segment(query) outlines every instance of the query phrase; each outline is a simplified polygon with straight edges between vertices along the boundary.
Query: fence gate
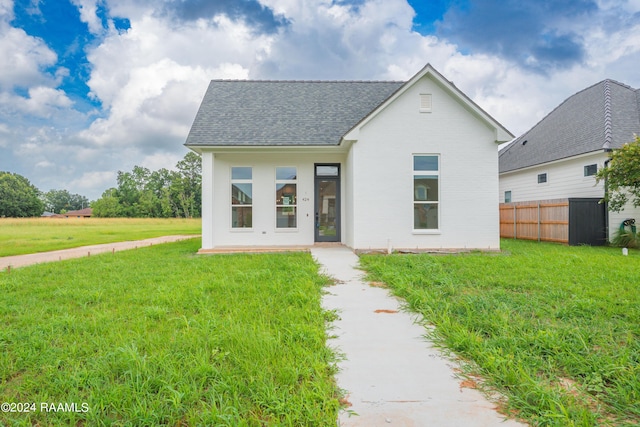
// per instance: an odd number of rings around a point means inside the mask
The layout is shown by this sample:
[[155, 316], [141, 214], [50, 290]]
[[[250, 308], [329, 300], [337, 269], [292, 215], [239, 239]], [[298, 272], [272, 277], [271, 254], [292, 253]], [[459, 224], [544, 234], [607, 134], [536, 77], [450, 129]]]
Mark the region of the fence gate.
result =
[[569, 245], [576, 245], [585, 244], [595, 246], [605, 245], [607, 240], [606, 231], [606, 222], [605, 217], [606, 213], [604, 204], [599, 203], [600, 199], [594, 198], [569, 198]]

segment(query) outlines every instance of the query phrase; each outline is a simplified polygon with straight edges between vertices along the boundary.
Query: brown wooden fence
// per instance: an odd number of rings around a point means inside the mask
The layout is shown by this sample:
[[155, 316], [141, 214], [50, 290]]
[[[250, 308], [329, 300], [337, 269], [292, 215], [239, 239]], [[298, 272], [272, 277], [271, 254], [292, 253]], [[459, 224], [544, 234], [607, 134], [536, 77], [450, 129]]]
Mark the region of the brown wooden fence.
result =
[[510, 238], [567, 243], [569, 242], [569, 199], [550, 200], [527, 202], [504, 203], [500, 205], [500, 236], [506, 238]]

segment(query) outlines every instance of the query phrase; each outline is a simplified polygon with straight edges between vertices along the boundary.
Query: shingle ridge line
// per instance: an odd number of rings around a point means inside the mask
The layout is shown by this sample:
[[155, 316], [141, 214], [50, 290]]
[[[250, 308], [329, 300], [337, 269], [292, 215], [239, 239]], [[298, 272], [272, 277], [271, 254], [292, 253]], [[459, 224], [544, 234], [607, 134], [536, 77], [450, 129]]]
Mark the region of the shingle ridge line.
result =
[[629, 89], [633, 91], [634, 91], [638, 90], [636, 89], [631, 86], [616, 80], [612, 79], [605, 79], [604, 82], [608, 82], [616, 84], [625, 88]]
[[392, 80], [282, 80], [268, 79], [264, 80], [258, 79], [212, 79], [211, 82], [246, 82], [269, 83], [395, 83], [397, 84], [406, 83], [406, 81]]
[[602, 146], [603, 149], [607, 150], [611, 148], [612, 136], [612, 119], [611, 96], [611, 90], [610, 85], [611, 81], [607, 80], [604, 83], [603, 93], [604, 97], [604, 142]]

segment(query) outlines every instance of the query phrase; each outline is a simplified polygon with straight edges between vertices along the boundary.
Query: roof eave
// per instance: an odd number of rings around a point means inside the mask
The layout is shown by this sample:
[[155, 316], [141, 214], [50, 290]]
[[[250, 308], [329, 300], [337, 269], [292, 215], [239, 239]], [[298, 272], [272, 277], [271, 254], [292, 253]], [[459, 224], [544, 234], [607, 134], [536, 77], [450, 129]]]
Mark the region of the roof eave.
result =
[[204, 152], [223, 153], [278, 153], [282, 152], [291, 153], [343, 153], [348, 150], [350, 143], [341, 139], [337, 144], [329, 144], [281, 145], [215, 145], [193, 144], [184, 144], [186, 147], [199, 154]]

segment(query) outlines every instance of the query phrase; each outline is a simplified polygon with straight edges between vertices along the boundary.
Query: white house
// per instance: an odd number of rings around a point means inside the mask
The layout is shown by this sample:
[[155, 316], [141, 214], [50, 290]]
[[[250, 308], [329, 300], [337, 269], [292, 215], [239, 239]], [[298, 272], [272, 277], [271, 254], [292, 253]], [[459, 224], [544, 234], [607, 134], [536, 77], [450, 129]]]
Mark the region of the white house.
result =
[[[610, 150], [620, 148], [623, 144], [634, 140], [634, 134], [640, 134], [640, 91], [613, 80], [604, 80], [577, 93], [568, 98], [528, 131], [501, 150], [499, 159], [500, 167], [500, 202], [523, 202], [550, 199], [593, 198], [595, 202], [605, 196], [604, 181], [596, 184], [594, 174], [607, 163]], [[622, 213], [606, 212], [602, 226], [603, 234], [611, 238], [623, 220], [630, 218], [640, 220], [640, 209], [628, 205]]]
[[339, 242], [354, 249], [499, 249], [498, 182], [498, 143], [513, 139], [513, 135], [428, 64], [408, 82], [339, 81], [211, 81], [184, 145], [202, 155], [202, 251], [239, 247], [274, 247], [309, 246], [317, 242]]

